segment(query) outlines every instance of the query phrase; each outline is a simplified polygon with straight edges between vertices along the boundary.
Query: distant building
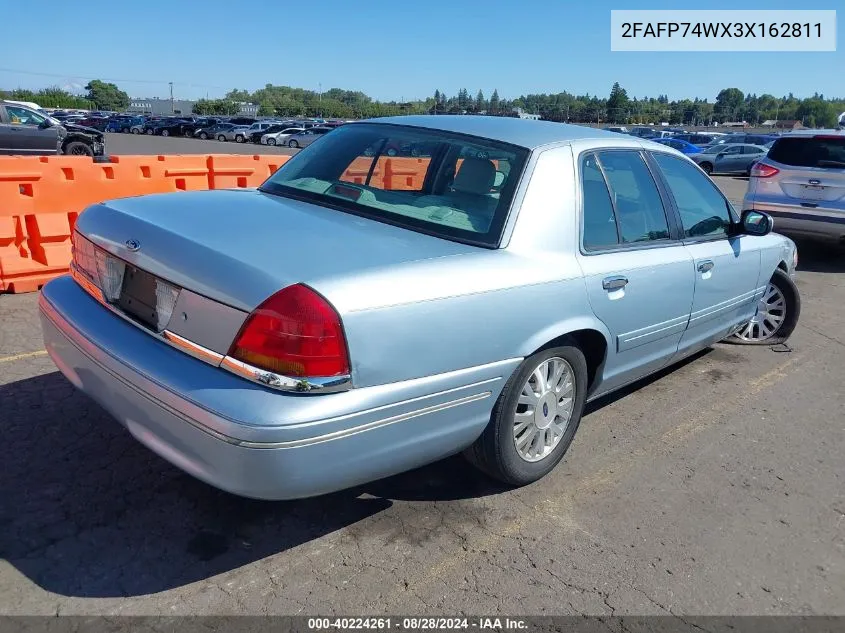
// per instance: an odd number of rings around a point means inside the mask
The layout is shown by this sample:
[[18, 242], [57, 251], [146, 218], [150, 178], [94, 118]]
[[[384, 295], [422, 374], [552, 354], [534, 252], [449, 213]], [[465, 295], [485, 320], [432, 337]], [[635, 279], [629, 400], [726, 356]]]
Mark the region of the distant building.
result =
[[238, 102], [239, 108], [240, 108], [238, 114], [246, 116], [257, 116], [259, 108], [259, 105], [245, 102]]
[[540, 120], [540, 114], [532, 114], [525, 112], [522, 108], [516, 107], [512, 110], [519, 119], [536, 120]]
[[797, 120], [780, 120], [775, 122], [774, 127], [777, 129], [788, 129], [786, 130], [800, 129], [804, 127], [801, 121]]
[[175, 114], [178, 115], [191, 115], [195, 101], [173, 99], [175, 100], [157, 98], [132, 98], [126, 111], [146, 114], [163, 115]]

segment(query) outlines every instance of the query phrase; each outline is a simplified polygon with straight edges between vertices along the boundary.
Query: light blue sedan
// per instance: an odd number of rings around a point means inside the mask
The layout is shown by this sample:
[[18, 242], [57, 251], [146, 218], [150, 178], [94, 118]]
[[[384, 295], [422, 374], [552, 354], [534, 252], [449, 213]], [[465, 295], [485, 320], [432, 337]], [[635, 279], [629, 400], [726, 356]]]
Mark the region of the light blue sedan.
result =
[[[737, 215], [714, 183], [690, 159], [660, 144], [584, 127], [497, 117], [408, 117], [346, 124], [296, 155], [256, 190], [182, 192], [117, 200], [89, 207], [76, 222], [71, 275], [47, 283], [39, 302], [46, 349], [66, 378], [98, 402], [146, 446], [185, 471], [217, 487], [252, 498], [285, 499], [319, 495], [397, 473], [461, 452], [488, 474], [513, 486], [535, 481], [553, 469], [569, 448], [586, 404], [726, 338], [745, 344], [784, 342], [796, 326], [801, 302], [792, 278], [798, 257], [793, 241], [771, 232], [772, 218], [758, 211]], [[415, 155], [387, 157], [388, 147], [415, 147]]]

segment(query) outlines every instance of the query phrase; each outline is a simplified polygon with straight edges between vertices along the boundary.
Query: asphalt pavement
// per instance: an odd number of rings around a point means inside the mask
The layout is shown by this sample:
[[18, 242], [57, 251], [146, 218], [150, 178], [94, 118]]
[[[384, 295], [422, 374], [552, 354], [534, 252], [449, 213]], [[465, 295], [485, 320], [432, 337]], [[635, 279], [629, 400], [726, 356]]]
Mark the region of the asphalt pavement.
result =
[[139, 135], [116, 133], [106, 133], [106, 153], [110, 155], [152, 155], [185, 154], [292, 154], [299, 150], [249, 143], [223, 142], [217, 140], [192, 138], [172, 136], [166, 137], [150, 135]]
[[[567, 457], [546, 479], [516, 491], [496, 485], [456, 457], [398, 476], [325, 497], [295, 502], [259, 502], [234, 497], [191, 478], [144, 448], [102, 410], [61, 376], [44, 352], [36, 316], [36, 294], [0, 295], [0, 466], [0, 614], [460, 614], [801, 614], [845, 614], [845, 404], [840, 396], [845, 368], [845, 260], [841, 251], [802, 244], [797, 282], [804, 302], [800, 323], [788, 345], [775, 348], [723, 344], [590, 406]], [[177, 143], [211, 152], [240, 145], [190, 140], [129, 138], [135, 154], [142, 143]], [[718, 180], [731, 198], [742, 197], [742, 179]]]

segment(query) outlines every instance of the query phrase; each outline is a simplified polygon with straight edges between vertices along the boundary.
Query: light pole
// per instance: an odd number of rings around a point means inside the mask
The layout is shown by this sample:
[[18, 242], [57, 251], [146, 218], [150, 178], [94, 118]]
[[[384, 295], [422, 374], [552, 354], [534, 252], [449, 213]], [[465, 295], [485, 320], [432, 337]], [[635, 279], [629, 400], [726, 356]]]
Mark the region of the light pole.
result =
[[322, 118], [322, 108], [321, 104], [322, 98], [322, 92], [321, 83], [318, 83], [319, 95], [319, 117]]
[[173, 87], [173, 81], [169, 82], [170, 92], [171, 112], [173, 115], [175, 111], [174, 108]]

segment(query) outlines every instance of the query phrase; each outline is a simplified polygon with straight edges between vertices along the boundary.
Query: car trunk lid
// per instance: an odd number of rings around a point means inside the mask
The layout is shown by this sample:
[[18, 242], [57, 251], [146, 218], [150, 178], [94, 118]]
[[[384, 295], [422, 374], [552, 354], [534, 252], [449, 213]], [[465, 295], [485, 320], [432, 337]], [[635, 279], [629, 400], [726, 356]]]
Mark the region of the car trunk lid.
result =
[[77, 230], [103, 249], [134, 267], [175, 285], [241, 310], [250, 311], [279, 289], [296, 283], [319, 284], [319, 280], [356, 271], [389, 267], [416, 261], [455, 255], [477, 250], [473, 247], [418, 233], [338, 211], [253, 190], [218, 190], [154, 195], [116, 200], [90, 207], [78, 219]]

